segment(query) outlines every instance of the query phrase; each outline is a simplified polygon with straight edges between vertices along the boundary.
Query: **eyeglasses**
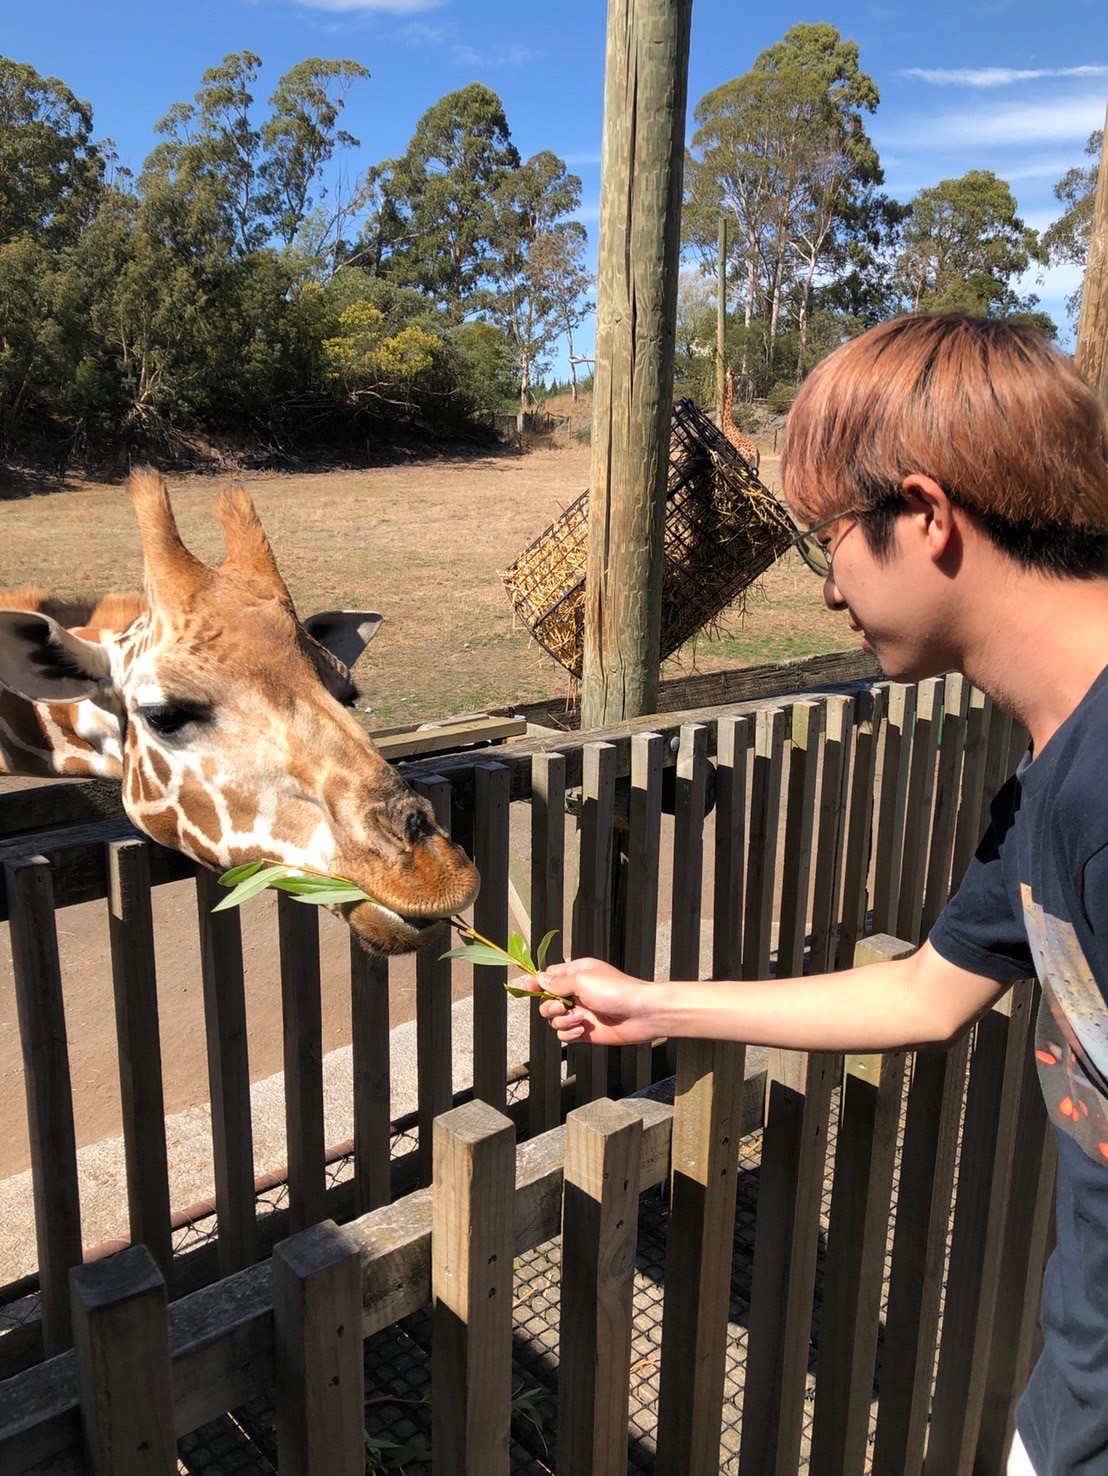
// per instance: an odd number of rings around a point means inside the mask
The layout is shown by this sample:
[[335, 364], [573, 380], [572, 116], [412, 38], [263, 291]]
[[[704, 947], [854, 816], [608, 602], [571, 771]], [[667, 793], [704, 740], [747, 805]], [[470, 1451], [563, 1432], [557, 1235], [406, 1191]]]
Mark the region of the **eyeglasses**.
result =
[[857, 509], [848, 508], [838, 512], [807, 529], [799, 531], [784, 547], [782, 554], [795, 546], [806, 565], [822, 578], [826, 578], [832, 571], [833, 549], [821, 543], [815, 535], [846, 517], [857, 516]]

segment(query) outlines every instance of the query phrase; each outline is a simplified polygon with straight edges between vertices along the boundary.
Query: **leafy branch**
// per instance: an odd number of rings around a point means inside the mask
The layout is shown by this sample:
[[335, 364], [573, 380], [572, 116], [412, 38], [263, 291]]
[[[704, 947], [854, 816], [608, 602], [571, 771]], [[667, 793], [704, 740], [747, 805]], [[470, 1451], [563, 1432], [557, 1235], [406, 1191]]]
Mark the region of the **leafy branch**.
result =
[[293, 866], [264, 858], [228, 870], [219, 877], [220, 884], [232, 888], [231, 893], [213, 908], [213, 912], [237, 907], [270, 887], [291, 894], [296, 901], [320, 905], [376, 900], [348, 879], [314, 871], [302, 866]]
[[[535, 977], [544, 970], [550, 945], [558, 930], [550, 930], [539, 943], [534, 960], [522, 935], [514, 931], [510, 933], [507, 947], [503, 948], [486, 938], [469, 925], [456, 918], [454, 924], [462, 938], [469, 940], [461, 946], [440, 956], [444, 959], [461, 959], [473, 964], [496, 967], [515, 966], [531, 977]], [[556, 998], [569, 1008], [573, 1003], [572, 998], [544, 991], [537, 995], [529, 989], [514, 987], [505, 982], [505, 990], [514, 997], [537, 999], [541, 1002]]]

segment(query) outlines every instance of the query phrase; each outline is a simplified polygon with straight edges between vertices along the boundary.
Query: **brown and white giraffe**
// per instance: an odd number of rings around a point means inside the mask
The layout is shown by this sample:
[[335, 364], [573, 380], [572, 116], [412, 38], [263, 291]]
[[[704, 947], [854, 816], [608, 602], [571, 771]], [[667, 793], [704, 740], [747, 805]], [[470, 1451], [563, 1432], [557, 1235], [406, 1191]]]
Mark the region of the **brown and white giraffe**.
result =
[[249, 496], [240, 489], [223, 492], [214, 507], [226, 541], [226, 558], [211, 568], [189, 553], [180, 538], [163, 478], [150, 471], [134, 474], [128, 488], [142, 535], [146, 596], [110, 596], [91, 609], [66, 608], [36, 591], [0, 594], [0, 773], [101, 776], [121, 781], [123, 804], [133, 824], [156, 840], [218, 871], [263, 857], [347, 877], [376, 900], [339, 908], [367, 950], [382, 953], [409, 952], [431, 937], [432, 924], [470, 905], [479, 887], [477, 869], [436, 823], [430, 805], [401, 779], [347, 709], [356, 694], [348, 669], [382, 621], [376, 613], [330, 612], [300, 621]]
[[757, 474], [760, 466], [760, 452], [755, 442], [740, 431], [733, 419], [734, 387], [734, 376], [732, 368], [728, 366], [725, 372], [725, 396], [720, 415], [720, 425], [725, 436], [748, 466]]

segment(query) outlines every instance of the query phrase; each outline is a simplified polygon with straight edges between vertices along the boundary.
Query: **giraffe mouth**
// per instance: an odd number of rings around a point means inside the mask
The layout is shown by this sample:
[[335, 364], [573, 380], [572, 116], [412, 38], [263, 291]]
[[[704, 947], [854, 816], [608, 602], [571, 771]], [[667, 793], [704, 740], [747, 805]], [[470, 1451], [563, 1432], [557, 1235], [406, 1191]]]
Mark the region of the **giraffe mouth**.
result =
[[416, 952], [430, 946], [437, 937], [441, 938], [449, 917], [443, 915], [415, 915], [396, 911], [378, 900], [341, 905], [333, 910], [342, 916], [367, 952], [376, 955], [392, 955]]

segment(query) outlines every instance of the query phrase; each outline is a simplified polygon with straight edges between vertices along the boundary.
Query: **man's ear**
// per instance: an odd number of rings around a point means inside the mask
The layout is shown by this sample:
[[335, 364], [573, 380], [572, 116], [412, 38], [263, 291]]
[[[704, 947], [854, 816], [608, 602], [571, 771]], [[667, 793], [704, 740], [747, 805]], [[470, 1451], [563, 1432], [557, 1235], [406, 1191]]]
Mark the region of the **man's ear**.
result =
[[383, 617], [375, 612], [341, 611], [326, 611], [309, 616], [302, 621], [304, 627], [314, 639], [348, 668], [352, 668], [383, 623]]
[[0, 610], [0, 684], [33, 701], [50, 702], [72, 702], [96, 696], [111, 674], [107, 650], [101, 645], [71, 633], [51, 618], [40, 613], [14, 610]]
[[937, 554], [945, 551], [954, 530], [953, 506], [945, 489], [931, 476], [918, 473], [913, 473], [904, 478], [901, 489], [910, 512], [915, 510], [925, 517], [929, 541]]

